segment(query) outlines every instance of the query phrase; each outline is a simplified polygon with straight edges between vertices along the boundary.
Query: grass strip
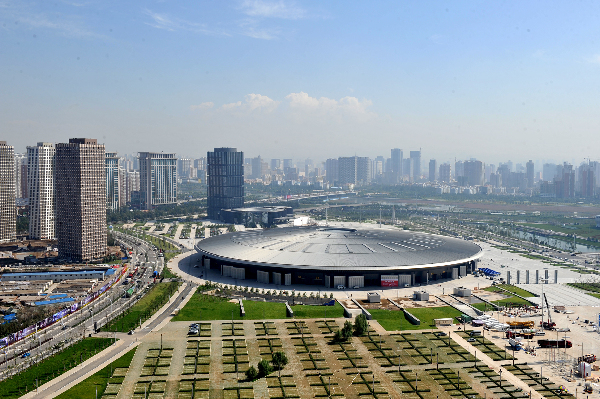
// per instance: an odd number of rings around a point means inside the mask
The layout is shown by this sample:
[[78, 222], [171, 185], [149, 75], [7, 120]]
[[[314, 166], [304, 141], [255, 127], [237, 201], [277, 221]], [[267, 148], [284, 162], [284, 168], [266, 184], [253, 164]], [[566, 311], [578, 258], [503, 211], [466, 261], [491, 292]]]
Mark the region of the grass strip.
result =
[[114, 383], [122, 383], [124, 377], [114, 377], [110, 374], [117, 368], [129, 368], [135, 352], [135, 347], [109, 365], [56, 397], [56, 399], [64, 399], [94, 397], [96, 386], [98, 389], [98, 397], [102, 396], [109, 382]]
[[71, 346], [16, 375], [0, 382], [0, 397], [5, 398], [19, 398], [27, 392], [35, 390], [36, 386], [36, 379], [39, 386], [49, 381], [80, 364], [112, 344], [115, 340], [108, 338], [86, 338]]
[[179, 282], [163, 282], [156, 284], [134, 305], [123, 314], [112, 321], [102, 328], [103, 331], [118, 332], [126, 332], [136, 328], [142, 323], [149, 318], [168, 301], [173, 293], [177, 290]]

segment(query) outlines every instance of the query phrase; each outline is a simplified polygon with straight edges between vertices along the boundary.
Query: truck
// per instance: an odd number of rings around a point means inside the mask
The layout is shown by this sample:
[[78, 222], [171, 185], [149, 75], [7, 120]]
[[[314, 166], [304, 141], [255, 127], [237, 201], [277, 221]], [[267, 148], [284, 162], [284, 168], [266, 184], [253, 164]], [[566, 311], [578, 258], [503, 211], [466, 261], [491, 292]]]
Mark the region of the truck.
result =
[[572, 342], [567, 340], [562, 339], [558, 340], [546, 339], [541, 339], [539, 340], [538, 341], [538, 345], [542, 348], [571, 348], [572, 346]]
[[134, 291], [134, 287], [131, 288], [126, 291], [126, 297], [129, 298], [133, 295]]
[[578, 358], [578, 363], [584, 362], [589, 363], [594, 363], [597, 359], [595, 355], [591, 354], [587, 354], [583, 356]]
[[510, 338], [509, 341], [509, 345], [515, 350], [520, 350], [521, 348], [521, 343], [520, 341], [516, 339]]

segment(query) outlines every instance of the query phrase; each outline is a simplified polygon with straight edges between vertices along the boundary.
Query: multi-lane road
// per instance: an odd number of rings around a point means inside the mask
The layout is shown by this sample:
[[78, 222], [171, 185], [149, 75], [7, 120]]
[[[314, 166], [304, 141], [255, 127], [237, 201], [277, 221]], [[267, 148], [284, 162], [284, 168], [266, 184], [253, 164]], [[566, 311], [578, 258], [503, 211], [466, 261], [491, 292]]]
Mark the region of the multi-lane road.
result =
[[[145, 242], [115, 231], [117, 241], [126, 248], [130, 248], [130, 271], [138, 267], [138, 272], [128, 284], [118, 283], [96, 300], [84, 308], [64, 318], [59, 322], [30, 336], [23, 340], [11, 345], [0, 352], [0, 380], [34, 364], [81, 337], [94, 333], [94, 324], [99, 328], [133, 305], [143, 294], [150, 284], [154, 281], [153, 274], [154, 269], [160, 273], [163, 266], [163, 258], [159, 256], [158, 251]], [[134, 295], [128, 298], [124, 294], [130, 287], [135, 287]]]

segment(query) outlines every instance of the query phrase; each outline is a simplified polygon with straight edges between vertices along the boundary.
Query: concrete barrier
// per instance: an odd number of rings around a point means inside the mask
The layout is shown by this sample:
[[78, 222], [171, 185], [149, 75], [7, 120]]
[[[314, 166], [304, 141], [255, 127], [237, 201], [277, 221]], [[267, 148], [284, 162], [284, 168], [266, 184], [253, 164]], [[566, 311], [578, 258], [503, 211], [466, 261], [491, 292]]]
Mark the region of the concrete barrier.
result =
[[366, 316], [367, 320], [372, 320], [372, 316], [369, 311], [365, 309], [357, 300], [353, 299], [352, 298], [352, 302], [359, 307], [359, 308], [365, 316]]
[[286, 312], [288, 317], [294, 317], [294, 313], [291, 307], [287, 301], [285, 302], [286, 308]]
[[407, 310], [405, 308], [401, 308], [406, 318], [411, 324], [415, 325], [419, 325], [421, 324], [420, 319], [413, 315]]
[[240, 298], [238, 300], [240, 307], [240, 313], [241, 317], [244, 317], [245, 315], [245, 310], [243, 304], [243, 300], [244, 299]]

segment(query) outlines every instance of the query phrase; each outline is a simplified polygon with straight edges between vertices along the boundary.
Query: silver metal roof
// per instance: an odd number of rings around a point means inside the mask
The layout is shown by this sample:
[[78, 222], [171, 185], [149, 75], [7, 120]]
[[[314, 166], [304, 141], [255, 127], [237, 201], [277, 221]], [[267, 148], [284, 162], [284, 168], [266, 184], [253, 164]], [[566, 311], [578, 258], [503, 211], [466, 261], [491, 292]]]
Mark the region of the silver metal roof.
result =
[[471, 242], [459, 239], [397, 229], [360, 227], [356, 229], [335, 227], [311, 226], [307, 227], [289, 227], [231, 233], [210, 238], [200, 241], [196, 247], [199, 252], [214, 258], [249, 264], [295, 268], [327, 270], [367, 270], [378, 271], [443, 266], [462, 263], [482, 257], [483, 251], [479, 246]]

